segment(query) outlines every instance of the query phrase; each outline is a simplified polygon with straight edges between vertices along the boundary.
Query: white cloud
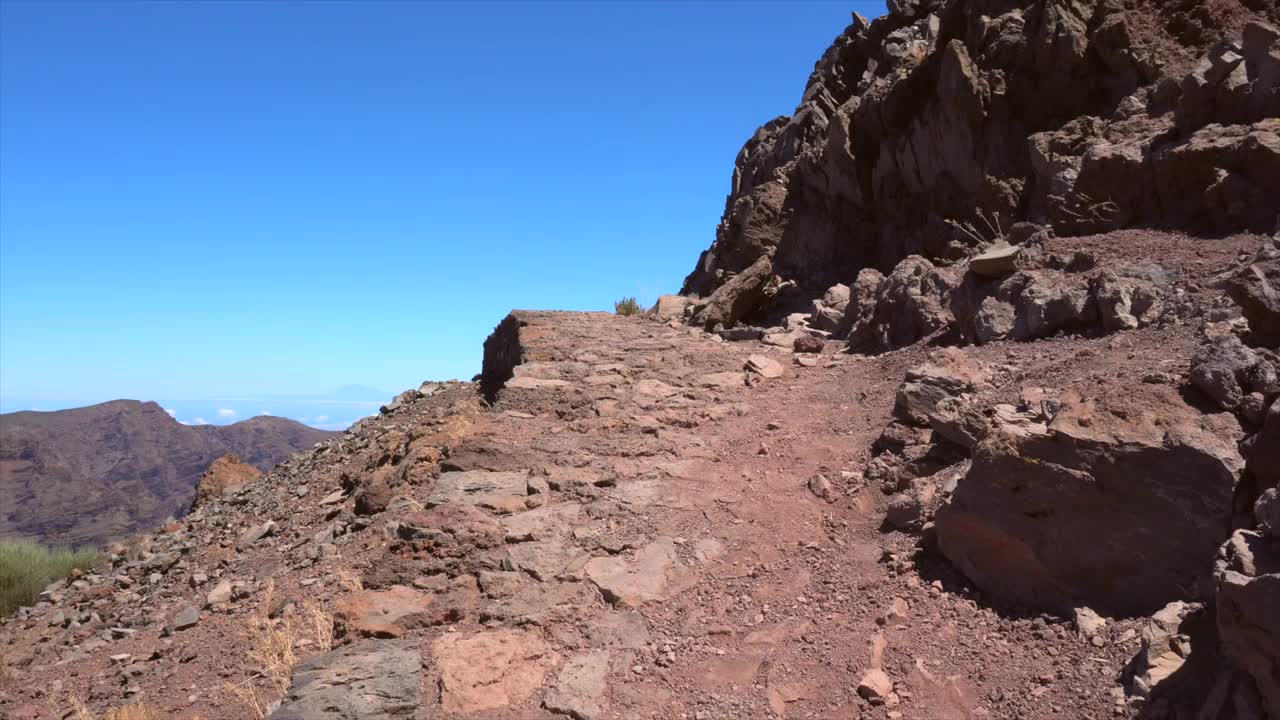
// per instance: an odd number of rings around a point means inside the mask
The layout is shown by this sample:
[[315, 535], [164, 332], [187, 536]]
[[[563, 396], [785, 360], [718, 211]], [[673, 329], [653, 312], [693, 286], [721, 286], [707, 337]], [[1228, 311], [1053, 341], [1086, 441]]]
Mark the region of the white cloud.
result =
[[223, 408], [216, 411], [219, 417], [228, 418], [234, 417], [238, 414], [234, 409]]
[[188, 421], [180, 421], [185, 425], [205, 425], [209, 424], [205, 419], [198, 417], [192, 420]]
[[321, 423], [325, 422], [329, 420], [329, 416], [325, 415], [320, 415], [313, 418], [313, 422], [317, 423]]
[[176, 417], [176, 410], [167, 408], [166, 407], [165, 412], [172, 417]]
[[263, 416], [270, 416], [273, 414], [268, 410], [261, 410], [258, 414], [258, 415]]

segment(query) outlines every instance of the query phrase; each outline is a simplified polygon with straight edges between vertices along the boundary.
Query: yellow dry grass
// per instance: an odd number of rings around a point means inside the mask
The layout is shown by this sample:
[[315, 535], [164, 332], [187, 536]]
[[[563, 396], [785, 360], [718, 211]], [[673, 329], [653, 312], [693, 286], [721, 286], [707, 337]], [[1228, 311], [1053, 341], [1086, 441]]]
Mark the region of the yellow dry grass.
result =
[[4, 649], [0, 648], [0, 690], [8, 689], [16, 686], [16, 679], [10, 666], [8, 657]]
[[[275, 693], [282, 694], [288, 689], [295, 666], [306, 657], [327, 652], [333, 648], [333, 614], [317, 602], [305, 601], [291, 613], [278, 617], [271, 617], [271, 609], [275, 603], [274, 583], [268, 582], [258, 606], [247, 618], [243, 635], [248, 647], [245, 659], [269, 685]], [[239, 684], [228, 684], [225, 689], [258, 718], [265, 717], [265, 709], [268, 703], [251, 679]]]

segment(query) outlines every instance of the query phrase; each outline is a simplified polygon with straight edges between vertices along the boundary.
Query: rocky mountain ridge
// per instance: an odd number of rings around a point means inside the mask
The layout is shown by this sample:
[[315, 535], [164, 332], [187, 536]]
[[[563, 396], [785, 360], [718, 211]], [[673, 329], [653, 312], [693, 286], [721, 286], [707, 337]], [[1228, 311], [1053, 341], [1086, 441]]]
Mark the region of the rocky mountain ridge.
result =
[[154, 402], [118, 400], [92, 406], [52, 412], [14, 412], [0, 416], [0, 538], [31, 538], [51, 543], [101, 545], [182, 515], [190, 506], [200, 476], [216, 458], [234, 452], [261, 471], [269, 470], [291, 453], [305, 450], [334, 433], [317, 430], [284, 418], [262, 416], [224, 426], [187, 426], [179, 423]]

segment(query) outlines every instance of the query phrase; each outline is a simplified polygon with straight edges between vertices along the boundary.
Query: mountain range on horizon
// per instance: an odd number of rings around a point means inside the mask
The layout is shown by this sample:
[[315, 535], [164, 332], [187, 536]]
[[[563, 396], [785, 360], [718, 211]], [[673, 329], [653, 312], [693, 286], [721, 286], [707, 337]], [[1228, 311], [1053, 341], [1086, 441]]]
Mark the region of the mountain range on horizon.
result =
[[293, 453], [306, 449], [337, 433], [314, 428], [284, 417], [260, 416], [225, 425], [190, 425], [179, 422], [160, 403], [131, 400], [115, 400], [86, 407], [46, 412], [24, 411], [0, 415], [0, 540], [32, 539], [51, 544], [99, 545], [184, 514], [190, 506], [200, 474], [217, 458], [230, 453], [266, 472]]
[[[332, 431], [344, 430], [360, 418], [376, 413], [379, 407], [395, 394], [360, 384], [345, 384], [332, 392], [312, 394], [271, 394], [249, 393], [188, 398], [157, 397], [152, 399], [179, 422], [188, 425], [227, 425], [257, 416], [274, 416], [287, 418], [318, 429]], [[72, 399], [60, 402], [32, 396], [11, 393], [0, 401], [0, 414], [20, 412], [46, 412], [79, 409], [116, 400]]]

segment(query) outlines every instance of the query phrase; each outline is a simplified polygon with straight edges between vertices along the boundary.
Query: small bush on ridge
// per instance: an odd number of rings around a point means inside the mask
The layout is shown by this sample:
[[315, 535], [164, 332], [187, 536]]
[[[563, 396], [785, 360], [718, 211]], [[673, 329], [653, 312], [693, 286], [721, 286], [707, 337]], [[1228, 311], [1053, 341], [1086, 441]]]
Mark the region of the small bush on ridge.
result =
[[615, 311], [618, 315], [630, 316], [639, 315], [644, 314], [644, 309], [639, 303], [635, 297], [626, 297], [614, 303]]

